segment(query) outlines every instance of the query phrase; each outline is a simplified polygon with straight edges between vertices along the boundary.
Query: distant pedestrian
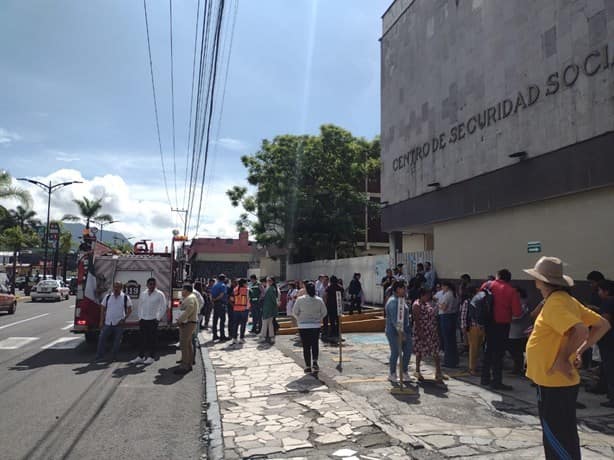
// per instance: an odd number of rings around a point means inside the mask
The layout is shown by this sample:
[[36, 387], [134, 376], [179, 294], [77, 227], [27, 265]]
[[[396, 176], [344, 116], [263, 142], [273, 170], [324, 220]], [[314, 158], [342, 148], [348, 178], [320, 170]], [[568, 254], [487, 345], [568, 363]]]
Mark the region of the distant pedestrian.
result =
[[313, 283], [309, 282], [305, 284], [306, 295], [299, 297], [294, 304], [292, 313], [297, 322], [303, 349], [303, 354], [306, 366], [305, 371], [306, 373], [319, 371], [318, 359], [319, 353], [319, 333], [322, 319], [327, 315], [327, 309], [322, 299], [316, 296], [315, 287]]
[[219, 274], [217, 283], [211, 288], [211, 294], [213, 302], [213, 315], [212, 334], [213, 332], [212, 340], [218, 340], [223, 341], [227, 340], [225, 329], [225, 325], [227, 302], [228, 296], [226, 283], [225, 285], [226, 278], [224, 274]]
[[576, 367], [580, 364], [580, 357], [586, 348], [593, 346], [610, 328], [607, 320], [585, 307], [566, 291], [575, 284], [572, 278], [563, 274], [563, 263], [560, 259], [552, 257], [541, 257], [533, 269], [523, 270], [535, 279], [535, 285], [546, 301], [538, 316], [527, 345], [527, 375], [538, 387], [538, 408], [543, 434], [543, 444], [547, 460], [564, 459], [579, 460], [581, 456], [576, 417], [576, 406], [580, 377]]
[[466, 299], [461, 303], [460, 310], [460, 318], [461, 328], [465, 333], [467, 338], [469, 350], [468, 351], [468, 368], [469, 374], [473, 376], [477, 375], [477, 369], [480, 355], [485, 338], [485, 332], [484, 327], [477, 322], [470, 314], [470, 303], [472, 298], [476, 295], [477, 291], [476, 286], [469, 286], [465, 289]]
[[249, 299], [247, 283], [246, 279], [240, 279], [233, 292], [234, 302], [232, 307], [233, 311], [233, 327], [232, 334], [233, 344], [241, 343], [245, 343], [245, 333], [249, 314], [248, 309]]
[[249, 291], [250, 310], [252, 317], [252, 325], [250, 333], [256, 334], [260, 333], [262, 322], [262, 299], [264, 295], [264, 288], [258, 280], [255, 274], [250, 276]]
[[[593, 311], [601, 313], [602, 299], [599, 294], [599, 283], [606, 279], [604, 275], [599, 271], [594, 270], [589, 272], [586, 278], [590, 285], [591, 291], [588, 307], [592, 309]], [[586, 391], [590, 393], [599, 394], [607, 394], [607, 386], [604, 367], [602, 358], [599, 368], [599, 377], [596, 383], [587, 387]], [[583, 367], [585, 368], [589, 368], [592, 362], [592, 349], [587, 349], [582, 357]], [[599, 343], [597, 347], [602, 348]]]
[[485, 326], [486, 342], [481, 377], [481, 385], [488, 385], [497, 390], [512, 391], [513, 387], [502, 383], [503, 359], [506, 351], [512, 317], [521, 317], [522, 311], [519, 294], [510, 284], [512, 276], [509, 270], [502, 269], [498, 271], [496, 280], [486, 282], [481, 289], [489, 288], [492, 293], [493, 300], [492, 311], [492, 317]]
[[[213, 308], [213, 302], [211, 296], [211, 289], [215, 283], [215, 279], [208, 279], [207, 286], [203, 289], [202, 293], [204, 300], [204, 305], [200, 312], [201, 316], [201, 328], [207, 330], [209, 326], [209, 322]], [[198, 283], [196, 283], [195, 288], [198, 289]]]
[[286, 315], [291, 319], [293, 319], [292, 313], [294, 304], [298, 297], [298, 283], [294, 281], [288, 282], [288, 288], [286, 304]]
[[123, 284], [119, 281], [113, 282], [113, 292], [106, 295], [101, 305], [100, 316], [100, 326], [101, 332], [99, 338], [97, 352], [95, 360], [97, 361], [102, 360], [105, 353], [106, 343], [110, 335], [113, 337], [112, 356], [111, 361], [116, 361], [121, 343], [125, 321], [130, 315], [132, 311], [132, 302], [129, 296], [122, 292]]
[[[608, 401], [600, 403], [602, 407], [614, 408], [614, 330], [610, 329], [599, 342], [599, 349], [601, 354], [606, 393]], [[600, 312], [602, 317], [606, 319], [610, 325], [614, 325], [614, 282], [609, 280], [603, 280], [598, 283], [598, 293], [601, 299], [601, 307]]]
[[[299, 281], [299, 289], [297, 295], [297, 299], [302, 296], [307, 295], [306, 288], [306, 284], [310, 281], [304, 280], [306, 281]], [[315, 286], [314, 284], [314, 288], [315, 290]]]
[[193, 336], [197, 323], [197, 316], [199, 311], [197, 298], [193, 293], [193, 287], [189, 284], [184, 284], [182, 288], [182, 301], [180, 307], [182, 313], [177, 319], [177, 323], [179, 327], [181, 356], [180, 363], [180, 367], [173, 372], [179, 376], [185, 374], [192, 370], [192, 365], [194, 361], [194, 356], [195, 350], [193, 344]]
[[338, 283], [338, 278], [333, 275], [330, 279], [330, 285], [326, 288], [324, 301], [327, 308], [327, 315], [324, 320], [325, 338], [330, 341], [336, 341], [339, 336], [339, 321], [337, 301], [337, 292], [340, 292], [343, 296], [343, 288]]
[[435, 287], [437, 280], [437, 275], [436, 271], [432, 268], [432, 266], [430, 262], [425, 262], [424, 267], [425, 265], [425, 271], [424, 275], [425, 279], [424, 287], [428, 289], [432, 289]]
[[395, 279], [398, 281], [407, 281], [405, 275], [403, 271], [404, 264], [403, 263], [399, 263], [396, 267]]
[[[403, 381], [409, 381], [408, 368], [412, 350], [412, 336], [410, 322], [410, 312], [405, 300], [406, 293], [405, 282], [396, 280], [392, 286], [393, 294], [389, 299], [385, 307], [386, 313], [386, 323], [385, 332], [390, 348], [389, 371], [389, 381], [394, 382], [398, 382], [397, 373], [397, 362], [401, 353], [402, 360], [402, 375], [400, 376]], [[398, 311], [399, 308], [404, 308], [403, 321], [403, 325], [397, 325]], [[399, 348], [399, 334], [401, 341], [401, 348]]]
[[383, 301], [384, 305], [385, 305], [388, 299], [387, 291], [390, 289], [395, 280], [391, 269], [387, 269], [386, 272], [386, 276], [383, 277], [380, 284], [381, 284], [383, 291]]
[[[133, 364], [153, 364], [157, 356], [157, 330], [159, 322], [167, 312], [168, 308], [166, 297], [163, 292], [156, 288], [156, 281], [154, 277], [147, 280], [147, 289], [140, 294], [138, 308], [140, 339], [140, 348], [138, 356], [130, 362]], [[150, 355], [145, 359], [147, 351]]]
[[515, 287], [520, 297], [521, 309], [522, 312], [520, 316], [513, 316], [510, 328], [508, 344], [508, 349], [512, 357], [514, 364], [512, 374], [517, 375], [524, 375], [524, 354], [529, 333], [529, 330], [533, 322], [531, 316], [531, 309], [529, 305], [526, 291], [519, 287]]
[[234, 298], [234, 291], [237, 285], [237, 280], [233, 279], [227, 284], [227, 305], [226, 307], [227, 317], [228, 337], [232, 337], [232, 332], [234, 329], [234, 312], [233, 307], [235, 299]]
[[438, 307], [441, 334], [443, 339], [444, 359], [443, 367], [454, 368], [458, 367], [459, 358], [458, 353], [456, 335], [458, 316], [458, 302], [456, 296], [456, 290], [454, 284], [450, 282], [444, 282], [442, 285], [442, 294], [439, 300]]
[[355, 273], [352, 280], [351, 280], [348, 288], [348, 292], [350, 296], [350, 309], [349, 313], [351, 316], [356, 308], [359, 315], [362, 311], [363, 295], [362, 285], [360, 280], [362, 275], [359, 273]]
[[443, 383], [443, 376], [441, 370], [439, 351], [438, 320], [438, 308], [431, 302], [432, 296], [431, 291], [421, 287], [418, 298], [412, 305], [413, 333], [413, 346], [416, 359], [416, 367], [415, 376], [420, 381], [424, 380], [420, 370], [420, 365], [423, 358], [432, 357], [435, 363], [436, 370], [435, 379], [437, 383]]
[[326, 289], [328, 288], [330, 280], [328, 276], [329, 275], [321, 275], [321, 279], [320, 283], [316, 286], [316, 295], [323, 299], [325, 298], [326, 293]]
[[275, 335], [274, 320], [278, 313], [278, 289], [273, 277], [267, 277], [266, 280], [267, 284], [267, 288], [264, 295], [263, 302], [262, 328], [260, 337], [262, 342], [267, 342], [271, 344], [275, 343]]

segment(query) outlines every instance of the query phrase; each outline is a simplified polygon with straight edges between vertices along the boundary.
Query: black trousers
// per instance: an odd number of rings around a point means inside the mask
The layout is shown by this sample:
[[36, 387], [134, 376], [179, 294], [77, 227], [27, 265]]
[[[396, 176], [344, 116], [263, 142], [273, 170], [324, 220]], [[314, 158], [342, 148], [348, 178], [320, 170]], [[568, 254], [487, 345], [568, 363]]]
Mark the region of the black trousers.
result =
[[362, 311], [362, 300], [360, 296], [358, 295], [351, 295], [350, 308], [349, 314], [353, 314], [353, 313], [355, 309], [357, 310], [359, 315]]
[[158, 320], [141, 320], [139, 321], [140, 337], [140, 345], [139, 356], [143, 359], [148, 351], [150, 357], [155, 358], [157, 351], [157, 334]]
[[[214, 338], [225, 338], [226, 336], [225, 332], [226, 310], [226, 305], [221, 303], [215, 303], [213, 309], [213, 317], [212, 332]], [[217, 327], [219, 323], [219, 328]], [[219, 335], [217, 334], [219, 330]]]
[[201, 312], [202, 319], [205, 322], [201, 321], [201, 328], [208, 328], [209, 322], [212, 312], [212, 305], [209, 301], [202, 307]]
[[491, 383], [498, 384], [502, 383], [503, 358], [507, 347], [507, 343], [509, 334], [510, 324], [505, 324], [493, 323], [486, 326], [485, 330], [486, 338], [481, 379], [483, 384]]
[[600, 343], [600, 351], [602, 362], [602, 367], [605, 384], [607, 391], [607, 396], [609, 400], [614, 401], [614, 345], [610, 344], [602, 345]]
[[543, 433], [543, 442], [546, 460], [580, 460], [581, 458], [576, 416], [576, 403], [579, 385], [568, 387], [537, 387], [539, 415]]
[[327, 307], [327, 315], [324, 319], [324, 329], [326, 337], [339, 337], [339, 319], [337, 313], [337, 307]]
[[303, 350], [303, 354], [305, 362], [307, 367], [311, 367], [312, 364], [318, 360], [319, 352], [319, 328], [307, 328], [305, 329], [299, 329], [299, 334], [301, 339]]
[[248, 314], [249, 314], [247, 310], [243, 311], [235, 311], [232, 313], [233, 317], [232, 330], [231, 338], [235, 339], [239, 339], [239, 328], [240, 330], [240, 338], [244, 340], [248, 318]]
[[513, 371], [515, 374], [519, 374], [523, 372], [524, 368], [524, 354], [526, 347], [527, 342], [527, 338], [520, 338], [508, 339], [508, 349], [511, 355], [514, 362], [514, 366]]

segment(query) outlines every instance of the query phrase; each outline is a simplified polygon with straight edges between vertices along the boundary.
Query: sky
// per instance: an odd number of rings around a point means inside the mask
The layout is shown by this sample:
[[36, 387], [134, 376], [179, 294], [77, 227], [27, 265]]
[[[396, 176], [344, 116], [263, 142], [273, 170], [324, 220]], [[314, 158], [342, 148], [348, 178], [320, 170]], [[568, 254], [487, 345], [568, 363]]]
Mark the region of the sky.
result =
[[[168, 1], [147, 0], [154, 71], [169, 202], [164, 182], [156, 132], [143, 7], [141, 0], [1, 0], [0, 9], [0, 165], [14, 177], [26, 177], [45, 182], [82, 181], [52, 194], [51, 219], [77, 213], [74, 198], [103, 199], [104, 210], [119, 221], [108, 228], [129, 237], [153, 239], [157, 245], [167, 245], [173, 228], [184, 228], [180, 214], [171, 212], [171, 206], [183, 209], [196, 8], [196, 0], [173, 1], [173, 35], [176, 150], [172, 146], [169, 10]], [[246, 172], [239, 157], [257, 152], [261, 141], [282, 134], [316, 133], [321, 124], [334, 123], [351, 131], [354, 135], [372, 138], [380, 132], [380, 55], [381, 17], [392, 0], [239, 0], [235, 26], [231, 35], [232, 13], [222, 32], [227, 50], [232, 35], [230, 61], [222, 60], [220, 84], [205, 188], [198, 228], [195, 217], [187, 236], [237, 237], [236, 222], [241, 210], [232, 207], [224, 192], [234, 185], [246, 185]], [[33, 194], [33, 209], [45, 220], [47, 194], [35, 186], [22, 182], [18, 184]]]

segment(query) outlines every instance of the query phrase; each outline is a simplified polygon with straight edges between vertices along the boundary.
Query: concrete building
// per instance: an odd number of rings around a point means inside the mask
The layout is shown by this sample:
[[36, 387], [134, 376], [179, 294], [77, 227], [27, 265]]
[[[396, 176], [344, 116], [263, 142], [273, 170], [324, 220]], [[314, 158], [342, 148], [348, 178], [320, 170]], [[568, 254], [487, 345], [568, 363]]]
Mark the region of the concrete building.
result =
[[241, 232], [238, 239], [226, 238], [196, 238], [192, 240], [188, 254], [188, 261], [190, 268], [190, 276], [192, 279], [216, 277], [218, 274], [223, 273], [228, 277], [237, 278], [246, 276], [251, 262], [253, 261], [253, 255], [252, 244], [248, 238], [248, 232]]
[[614, 278], [614, 250], [611, 243], [614, 225], [614, 2], [610, 0], [395, 0], [383, 16], [383, 32], [381, 41], [382, 101], [381, 117], [382, 173], [383, 230], [391, 233], [392, 251], [406, 252], [432, 250], [439, 277], [457, 279], [464, 272], [480, 279], [502, 267], [510, 268], [515, 278], [526, 279], [520, 268], [532, 266], [540, 255], [557, 255], [568, 263], [567, 272], [582, 281], [590, 270], [597, 269]]

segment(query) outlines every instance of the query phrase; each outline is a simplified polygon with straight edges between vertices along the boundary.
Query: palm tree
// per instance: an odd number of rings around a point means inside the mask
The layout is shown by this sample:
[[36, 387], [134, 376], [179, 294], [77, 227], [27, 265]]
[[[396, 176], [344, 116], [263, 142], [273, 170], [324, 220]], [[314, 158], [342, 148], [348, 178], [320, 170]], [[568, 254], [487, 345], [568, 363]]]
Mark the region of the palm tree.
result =
[[14, 226], [3, 231], [0, 237], [0, 245], [8, 249], [13, 251], [12, 287], [10, 288], [14, 295], [15, 289], [16, 272], [17, 258], [17, 252], [26, 247], [32, 247], [38, 245], [39, 241], [37, 235], [28, 229], [24, 232], [19, 226]]
[[99, 214], [102, 207], [102, 198], [95, 200], [90, 200], [85, 196], [83, 200], [75, 199], [72, 201], [78, 206], [81, 215], [79, 216], [68, 214], [63, 216], [62, 220], [69, 221], [80, 221], [84, 219], [86, 224], [85, 228], [89, 230], [91, 221], [106, 222], [111, 222], [114, 218], [108, 214]]
[[[31, 203], [31, 198], [30, 193], [26, 190], [12, 185], [12, 180], [10, 174], [6, 171], [0, 169], [0, 200], [9, 199], [17, 199], [26, 206], [29, 206]], [[0, 214], [6, 214], [7, 210], [2, 206], [0, 206]]]
[[28, 228], [35, 228], [41, 225], [40, 219], [35, 219], [34, 216], [36, 216], [36, 212], [28, 208], [25, 208], [19, 205], [18, 205], [15, 210], [10, 210], [9, 212], [12, 218], [17, 225], [24, 231]]

